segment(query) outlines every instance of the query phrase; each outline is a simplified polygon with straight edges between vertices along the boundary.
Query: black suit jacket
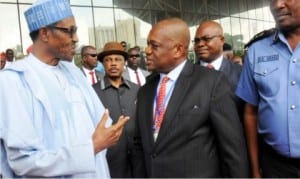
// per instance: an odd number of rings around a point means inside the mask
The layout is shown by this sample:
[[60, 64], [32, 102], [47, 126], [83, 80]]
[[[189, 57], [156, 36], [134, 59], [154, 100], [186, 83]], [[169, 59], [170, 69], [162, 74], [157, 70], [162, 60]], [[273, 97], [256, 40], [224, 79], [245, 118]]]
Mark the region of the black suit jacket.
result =
[[240, 75], [242, 70], [242, 66], [238, 64], [234, 63], [231, 61], [227, 59], [223, 58], [223, 60], [220, 68], [219, 71], [223, 72], [228, 79], [232, 87], [233, 91], [235, 91], [237, 84], [239, 80]]
[[[231, 61], [227, 59], [223, 58], [223, 60], [221, 66], [219, 70], [220, 71], [225, 74], [225, 75], [229, 81], [232, 89], [235, 94], [235, 92], [236, 88], [239, 81], [240, 75], [242, 70], [242, 66]], [[242, 121], [244, 112], [245, 103], [242, 99], [235, 95], [235, 100], [238, 111], [240, 118], [241, 122]]]
[[221, 167], [228, 171], [228, 177], [249, 177], [248, 162], [246, 148], [241, 125], [239, 121], [237, 112], [234, 106], [233, 94], [230, 86], [224, 75], [219, 72], [196, 65], [187, 62], [178, 79], [167, 107], [163, 122], [159, 133], [156, 142], [154, 142], [152, 127], [153, 115], [153, 105], [155, 94], [159, 80], [159, 74], [153, 77], [139, 90], [137, 106], [137, 139], [140, 139], [143, 148], [148, 177], [169, 177], [173, 178], [178, 177], [186, 178], [193, 177], [222, 177]]

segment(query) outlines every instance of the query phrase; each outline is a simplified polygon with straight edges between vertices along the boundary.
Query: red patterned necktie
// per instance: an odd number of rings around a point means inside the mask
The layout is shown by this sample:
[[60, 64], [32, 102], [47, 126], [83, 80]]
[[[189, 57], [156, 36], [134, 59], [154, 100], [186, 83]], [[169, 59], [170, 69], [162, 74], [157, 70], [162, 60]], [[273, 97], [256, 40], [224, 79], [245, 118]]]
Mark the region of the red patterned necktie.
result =
[[96, 83], [95, 82], [94, 71], [90, 71], [89, 73], [91, 77], [92, 83], [92, 85]]
[[156, 132], [158, 132], [161, 126], [165, 112], [166, 108], [165, 107], [166, 87], [166, 85], [169, 79], [166, 75], [162, 80], [159, 89], [156, 104], [155, 116], [154, 127]]
[[141, 86], [141, 83], [137, 70], [135, 70], [136, 77], [138, 85]]
[[208, 63], [206, 67], [210, 69], [214, 69], [214, 66], [213, 65], [209, 63], [209, 65]]

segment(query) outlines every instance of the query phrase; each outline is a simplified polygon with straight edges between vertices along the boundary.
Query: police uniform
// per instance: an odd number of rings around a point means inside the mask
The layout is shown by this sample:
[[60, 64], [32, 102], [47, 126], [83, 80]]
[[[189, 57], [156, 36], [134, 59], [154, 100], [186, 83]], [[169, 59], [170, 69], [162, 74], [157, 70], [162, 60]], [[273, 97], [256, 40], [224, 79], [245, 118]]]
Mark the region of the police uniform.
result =
[[[276, 159], [274, 160], [265, 160], [266, 161], [279, 164], [277, 169], [282, 169], [282, 167], [286, 167], [300, 173], [300, 122], [299, 118], [300, 114], [300, 102], [299, 98], [300, 90], [300, 76], [298, 72], [300, 71], [300, 48], [299, 44], [294, 50], [292, 50], [283, 34], [277, 30], [273, 29], [267, 33], [259, 35], [257, 39], [252, 40], [248, 45], [247, 53], [245, 57], [245, 63], [238, 86], [236, 90], [237, 95], [248, 103], [258, 107], [258, 132], [262, 138], [261, 149], [263, 155], [261, 157], [262, 162], [261, 166], [264, 171], [264, 160], [266, 157]], [[290, 176], [283, 172], [283, 177], [300, 177], [296, 175]], [[272, 170], [271, 173], [276, 171], [281, 172], [281, 170]]]

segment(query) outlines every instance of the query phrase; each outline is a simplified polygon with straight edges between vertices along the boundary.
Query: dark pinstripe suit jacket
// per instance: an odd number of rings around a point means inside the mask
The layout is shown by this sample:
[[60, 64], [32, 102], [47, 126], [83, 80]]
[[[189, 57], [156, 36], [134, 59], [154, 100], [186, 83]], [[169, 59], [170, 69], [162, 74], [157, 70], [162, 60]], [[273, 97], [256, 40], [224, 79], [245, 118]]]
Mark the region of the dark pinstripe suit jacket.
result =
[[138, 129], [136, 140], [140, 139], [143, 148], [148, 177], [168, 177], [175, 178], [180, 177], [184, 178], [197, 177], [222, 177], [221, 167], [227, 171], [226, 177], [249, 177], [247, 153], [241, 125], [234, 103], [233, 96], [230, 86], [225, 76], [219, 72], [196, 65], [187, 62], [177, 81], [172, 95], [167, 107], [163, 122], [158, 136], [156, 142], [154, 142], [152, 130], [153, 110], [153, 103], [156, 90], [159, 80], [159, 74], [150, 79], [147, 84], [140, 88], [138, 95], [137, 110], [137, 123]]
[[240, 74], [242, 70], [242, 66], [238, 64], [232, 62], [232, 61], [223, 58], [223, 60], [221, 66], [219, 70], [225, 74], [225, 75], [228, 79], [234, 91], [235, 91], [235, 89], [239, 80]]

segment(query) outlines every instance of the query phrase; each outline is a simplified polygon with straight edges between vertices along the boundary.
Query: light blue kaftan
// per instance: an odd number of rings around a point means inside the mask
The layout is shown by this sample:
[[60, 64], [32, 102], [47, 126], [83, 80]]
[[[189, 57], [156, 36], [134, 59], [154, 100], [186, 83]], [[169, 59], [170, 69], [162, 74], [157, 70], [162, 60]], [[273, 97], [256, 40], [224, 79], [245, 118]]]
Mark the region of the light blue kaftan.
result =
[[[92, 135], [104, 112], [104, 108], [91, 86], [86, 80], [81, 71], [72, 63], [61, 60], [57, 66], [50, 66], [43, 63], [31, 54], [27, 58], [16, 62], [8, 68], [0, 72], [0, 127], [1, 149], [1, 172], [4, 177], [50, 177], [67, 178], [71, 177], [106, 178], [110, 177], [106, 159], [106, 150], [95, 155], [93, 150]], [[108, 120], [107, 126], [111, 124], [111, 120]]]

